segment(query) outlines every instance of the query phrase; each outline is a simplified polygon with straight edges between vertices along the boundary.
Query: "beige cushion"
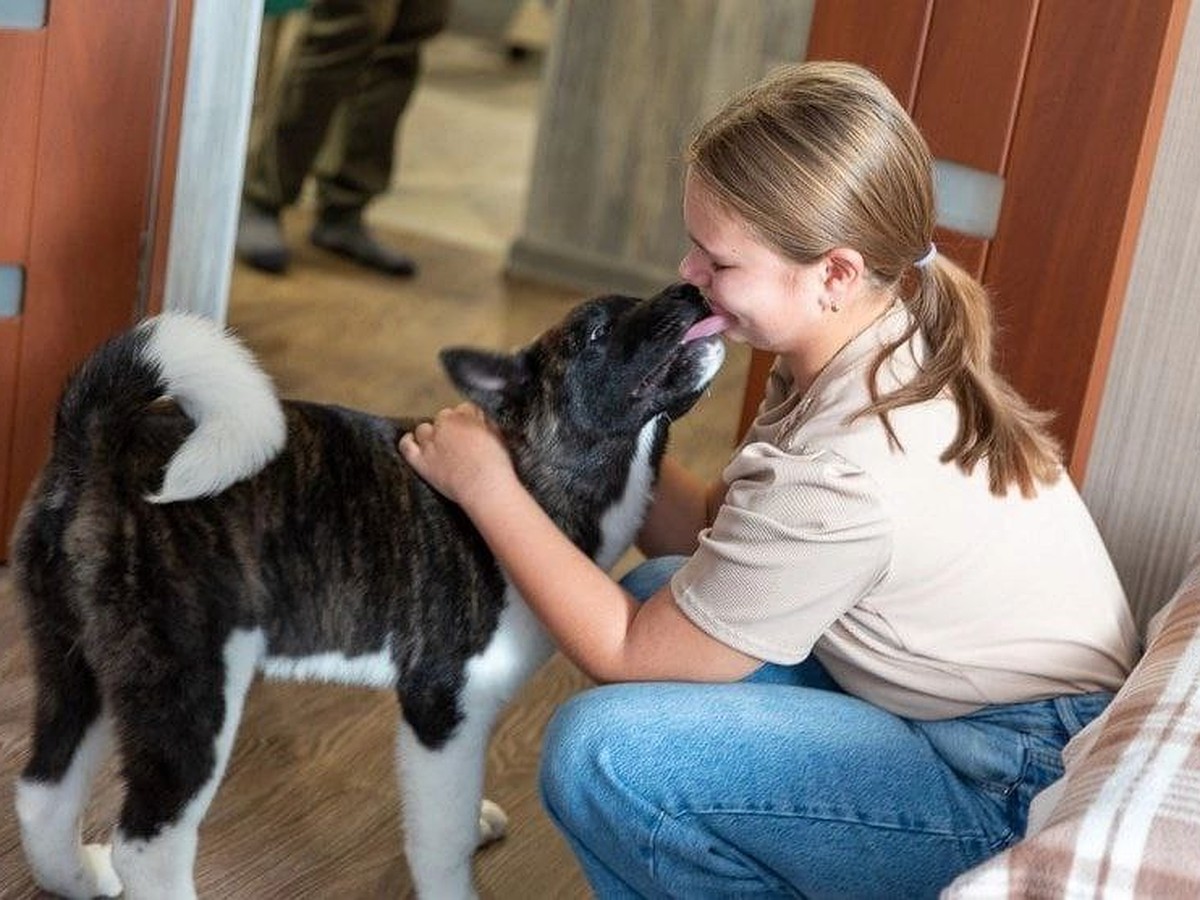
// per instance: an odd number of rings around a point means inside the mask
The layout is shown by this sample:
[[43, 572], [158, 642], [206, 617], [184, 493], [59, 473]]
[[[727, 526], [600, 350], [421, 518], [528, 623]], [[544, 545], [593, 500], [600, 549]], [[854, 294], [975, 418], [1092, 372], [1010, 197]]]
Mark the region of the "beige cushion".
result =
[[1064, 750], [1065, 776], [1034, 801], [1027, 837], [998, 856], [961, 876], [943, 893], [943, 898], [1200, 897], [1200, 565], [1194, 564], [1182, 586], [1149, 625], [1146, 652], [1106, 712], [1077, 735]]

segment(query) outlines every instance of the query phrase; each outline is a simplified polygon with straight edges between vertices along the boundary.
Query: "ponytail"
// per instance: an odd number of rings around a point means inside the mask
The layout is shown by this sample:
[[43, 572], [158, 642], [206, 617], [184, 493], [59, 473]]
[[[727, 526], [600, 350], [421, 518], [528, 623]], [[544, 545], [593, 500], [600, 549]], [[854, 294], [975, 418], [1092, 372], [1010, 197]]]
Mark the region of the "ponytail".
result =
[[[892, 409], [933, 399], [948, 390], [960, 413], [957, 435], [940, 457], [970, 474], [982, 460], [988, 467], [990, 492], [1003, 497], [1014, 483], [1025, 497], [1034, 496], [1038, 484], [1054, 484], [1062, 471], [1061, 450], [1046, 428], [1054, 416], [1031, 407], [994, 368], [992, 358], [992, 323], [990, 302], [983, 285], [955, 263], [940, 255], [917, 270], [917, 284], [905, 300], [914, 322], [897, 340], [884, 347], [872, 364], [869, 380], [872, 402], [857, 415], [879, 415], [893, 445], [900, 443], [887, 416]], [[889, 355], [906, 343], [919, 328], [927, 343], [928, 356], [917, 375], [900, 388], [880, 397], [875, 377]]]

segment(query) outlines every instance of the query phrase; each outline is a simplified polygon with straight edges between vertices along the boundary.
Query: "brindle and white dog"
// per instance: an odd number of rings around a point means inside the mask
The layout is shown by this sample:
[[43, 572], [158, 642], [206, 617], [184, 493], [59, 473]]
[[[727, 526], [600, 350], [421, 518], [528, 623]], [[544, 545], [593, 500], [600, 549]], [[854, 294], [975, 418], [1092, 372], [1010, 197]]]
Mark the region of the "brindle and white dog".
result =
[[[191, 898], [198, 827], [220, 782], [252, 676], [331, 680], [396, 690], [403, 708], [397, 752], [404, 807], [407, 857], [418, 895], [471, 896], [471, 857], [483, 830], [502, 830], [504, 813], [481, 799], [487, 737], [500, 709], [550, 652], [551, 644], [469, 521], [409, 469], [396, 451], [397, 438], [415, 423], [305, 402], [280, 402], [246, 349], [201, 319], [163, 315], [102, 346], [69, 383], [59, 404], [52, 454], [24, 509], [14, 547], [15, 583], [26, 610], [38, 683], [32, 756], [15, 790], [24, 851], [39, 886], [68, 897]], [[443, 351], [442, 362], [461, 393], [481, 406], [503, 434], [523, 482], [571, 539], [606, 568], [631, 544], [650, 497], [670, 422], [689, 410], [722, 363], [723, 345], [709, 333], [706, 305], [695, 289], [678, 284], [645, 301], [615, 295], [587, 301], [525, 349], [510, 355], [463, 349]], [[112, 846], [81, 845], [80, 821], [91, 780], [115, 737], [127, 791]]]

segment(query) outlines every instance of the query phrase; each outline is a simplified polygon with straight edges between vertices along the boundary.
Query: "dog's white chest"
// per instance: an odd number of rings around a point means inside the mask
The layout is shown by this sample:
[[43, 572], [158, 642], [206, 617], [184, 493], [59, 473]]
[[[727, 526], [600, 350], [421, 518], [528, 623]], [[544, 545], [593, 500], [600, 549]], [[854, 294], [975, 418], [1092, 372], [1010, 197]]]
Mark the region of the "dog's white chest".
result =
[[651, 456], [658, 427], [657, 420], [650, 420], [639, 434], [636, 452], [630, 464], [629, 473], [624, 491], [618, 501], [603, 514], [600, 525], [602, 538], [596, 561], [602, 569], [609, 570], [633, 542], [642, 523], [650, 499], [654, 473], [651, 464]]
[[486, 706], [507, 701], [524, 682], [549, 656], [553, 650], [553, 645], [538, 621], [514, 587], [510, 584], [506, 587], [505, 605], [495, 632], [486, 647], [466, 664], [467, 686], [463, 694], [464, 705], [468, 707], [481, 702]]

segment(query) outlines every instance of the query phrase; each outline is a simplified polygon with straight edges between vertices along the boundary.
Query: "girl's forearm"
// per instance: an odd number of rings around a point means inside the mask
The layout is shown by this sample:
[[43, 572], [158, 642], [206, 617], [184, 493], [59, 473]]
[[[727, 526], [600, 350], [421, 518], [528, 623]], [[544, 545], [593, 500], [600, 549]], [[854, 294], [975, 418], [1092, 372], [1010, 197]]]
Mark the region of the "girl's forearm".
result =
[[555, 640], [562, 652], [591, 678], [600, 682], [623, 680], [622, 661], [629, 628], [638, 606], [611, 578], [569, 540], [515, 477], [503, 480], [493, 491], [482, 492], [462, 504], [518, 591]]

